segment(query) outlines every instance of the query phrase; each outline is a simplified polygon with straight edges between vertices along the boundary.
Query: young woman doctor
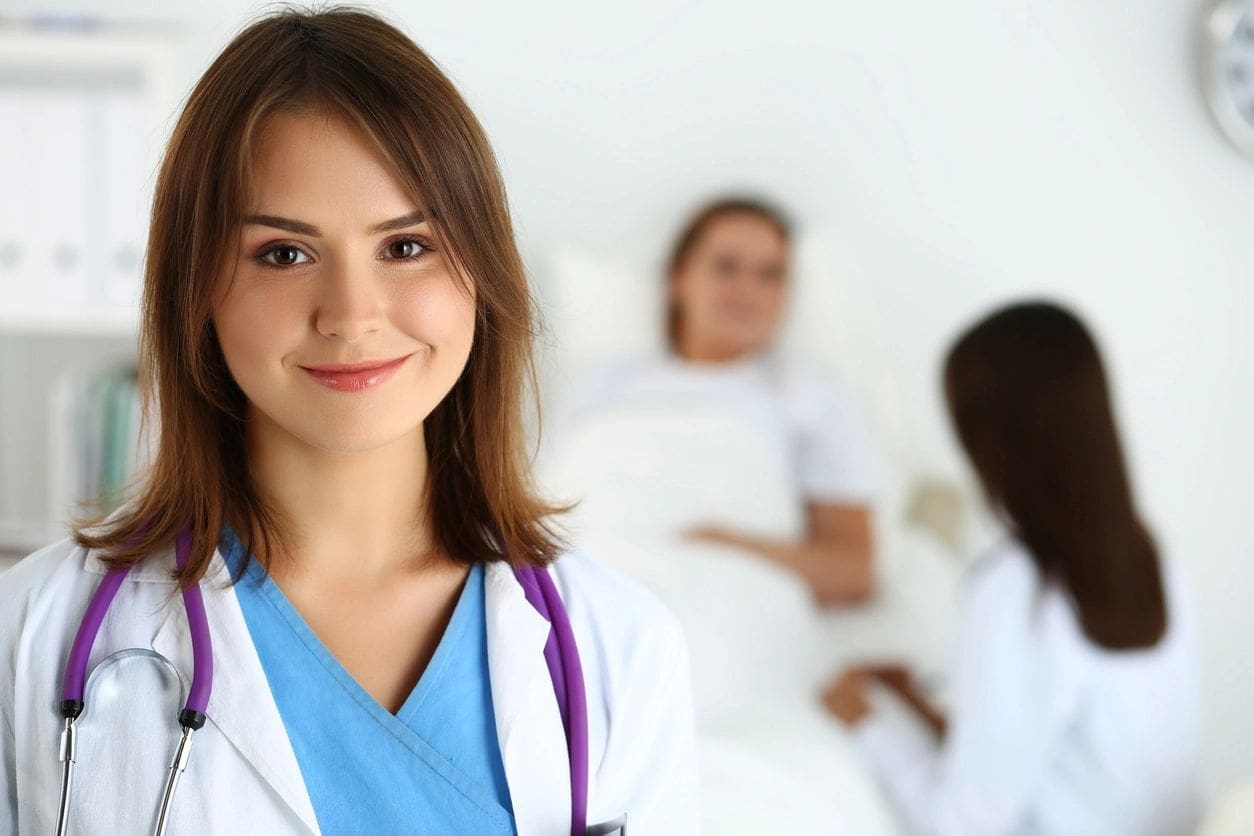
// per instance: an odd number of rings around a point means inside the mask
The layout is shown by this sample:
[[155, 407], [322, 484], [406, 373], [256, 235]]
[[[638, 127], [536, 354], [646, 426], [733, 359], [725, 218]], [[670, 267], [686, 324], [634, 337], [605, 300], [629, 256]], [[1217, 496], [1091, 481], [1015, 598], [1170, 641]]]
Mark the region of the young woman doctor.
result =
[[[632, 835], [699, 832], [687, 654], [676, 621], [642, 590], [578, 553], [565, 553], [545, 521], [552, 511], [531, 492], [519, 412], [531, 362], [532, 306], [492, 152], [475, 117], [438, 67], [401, 32], [367, 12], [334, 8], [318, 14], [287, 10], [259, 20], [236, 37], [197, 83], [173, 132], [156, 184], [147, 257], [141, 340], [143, 377], [159, 408], [160, 441], [153, 465], [122, 510], [25, 559], [0, 579], [0, 832], [89, 834], [148, 833], [163, 815], [171, 833], [381, 833], [552, 834], [620, 832], [624, 813]], [[87, 690], [72, 700], [75, 630], [107, 571], [120, 585], [83, 657]], [[586, 778], [578, 788], [572, 715], [583, 716]], [[76, 731], [58, 760], [58, 740], [77, 709]], [[207, 707], [192, 707], [206, 677], [212, 677]], [[58, 801], [68, 767], [73, 783], [63, 811]], [[561, 625], [573, 636], [578, 661], [572, 666]], [[562, 661], [556, 669], [545, 646], [557, 644]]]

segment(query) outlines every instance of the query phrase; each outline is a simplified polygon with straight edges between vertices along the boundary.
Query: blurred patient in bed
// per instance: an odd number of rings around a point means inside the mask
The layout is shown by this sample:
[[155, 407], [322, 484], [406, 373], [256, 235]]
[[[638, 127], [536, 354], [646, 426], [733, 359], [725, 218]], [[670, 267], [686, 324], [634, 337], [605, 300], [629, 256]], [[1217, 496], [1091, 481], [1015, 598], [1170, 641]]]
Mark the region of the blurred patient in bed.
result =
[[[734, 547], [796, 574], [820, 604], [863, 602], [872, 594], [874, 577], [871, 511], [876, 489], [874, 458], [856, 406], [840, 386], [803, 364], [781, 357], [775, 346], [789, 296], [790, 224], [780, 211], [753, 199], [731, 198], [711, 203], [698, 210], [679, 232], [665, 266], [667, 350], [656, 357], [626, 359], [595, 371], [578, 385], [557, 422], [559, 445], [563, 429], [606, 410], [662, 405], [675, 410], [690, 408], [693, 422], [699, 415], [720, 412], [729, 421], [740, 421], [771, 444], [796, 508], [778, 517], [796, 515], [796, 526], [753, 526], [729, 504], [709, 510], [704, 519], [686, 519], [683, 534], [691, 540]], [[711, 450], [704, 467], [710, 480], [718, 480], [725, 461], [743, 453], [743, 446], [725, 447]], [[658, 480], [679, 478], [663, 462]], [[746, 481], [740, 491], [752, 494], [756, 485]], [[648, 420], [641, 411], [639, 425], [645, 434]]]
[[[886, 804], [840, 728], [816, 697], [829, 667], [824, 620], [852, 617], [851, 608], [823, 605], [863, 603], [873, 594], [875, 572], [871, 518], [882, 477], [858, 408], [841, 386], [810, 368], [811, 357], [785, 357], [778, 343], [790, 297], [791, 226], [776, 209], [749, 199], [727, 199], [705, 206], [679, 231], [656, 285], [638, 287], [642, 295], [665, 288], [666, 339], [650, 355], [614, 358], [579, 378], [546, 426], [541, 478], [557, 500], [579, 503], [563, 521], [578, 546], [650, 587], [681, 620], [691, 652], [705, 832], [727, 834], [794, 832], [888, 836], [897, 832]], [[626, 332], [650, 326], [625, 310], [616, 324]], [[586, 273], [577, 279], [590, 285], [608, 278]]]

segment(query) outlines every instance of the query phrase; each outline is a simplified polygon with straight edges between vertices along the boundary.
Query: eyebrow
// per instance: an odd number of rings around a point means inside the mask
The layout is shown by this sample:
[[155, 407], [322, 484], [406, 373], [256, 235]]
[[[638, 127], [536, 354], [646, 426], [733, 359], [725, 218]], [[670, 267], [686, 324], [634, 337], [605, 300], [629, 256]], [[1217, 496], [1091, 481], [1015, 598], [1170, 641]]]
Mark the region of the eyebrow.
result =
[[[318, 227], [301, 221], [273, 215], [256, 214], [243, 217], [243, 223], [267, 226], [311, 237], [322, 237], [322, 232]], [[403, 229], [425, 222], [425, 213], [419, 209], [415, 211], [380, 223], [370, 229], [369, 233], [373, 234]]]

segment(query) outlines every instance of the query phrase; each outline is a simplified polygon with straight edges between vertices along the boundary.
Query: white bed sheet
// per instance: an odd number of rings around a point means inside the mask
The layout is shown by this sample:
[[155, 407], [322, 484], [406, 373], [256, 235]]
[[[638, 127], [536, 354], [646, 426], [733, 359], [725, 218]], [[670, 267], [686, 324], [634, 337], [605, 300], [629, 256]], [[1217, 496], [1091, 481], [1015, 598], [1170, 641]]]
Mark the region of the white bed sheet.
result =
[[792, 575], [738, 549], [661, 537], [632, 540], [617, 534], [587, 535], [580, 542], [581, 549], [628, 573], [653, 590], [682, 622], [691, 654], [705, 833], [738, 836], [778, 833], [858, 834], [862, 836], [885, 836], [899, 832], [887, 804], [838, 723], [823, 710], [819, 690], [826, 670], [822, 648], [823, 621], [803, 583]]

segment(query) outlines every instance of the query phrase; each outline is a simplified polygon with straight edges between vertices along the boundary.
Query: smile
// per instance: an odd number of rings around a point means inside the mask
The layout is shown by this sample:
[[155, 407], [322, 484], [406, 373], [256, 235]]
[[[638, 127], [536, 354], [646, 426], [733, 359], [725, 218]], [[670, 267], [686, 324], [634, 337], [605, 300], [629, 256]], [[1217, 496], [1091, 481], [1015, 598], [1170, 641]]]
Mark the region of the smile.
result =
[[327, 365], [310, 367], [300, 366], [304, 371], [318, 383], [334, 390], [348, 392], [364, 391], [380, 385], [391, 377], [412, 354], [391, 360], [367, 361], [353, 364]]

